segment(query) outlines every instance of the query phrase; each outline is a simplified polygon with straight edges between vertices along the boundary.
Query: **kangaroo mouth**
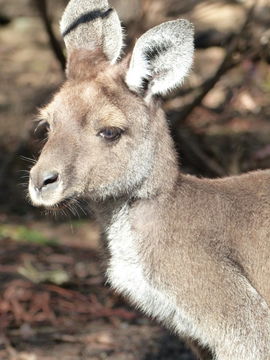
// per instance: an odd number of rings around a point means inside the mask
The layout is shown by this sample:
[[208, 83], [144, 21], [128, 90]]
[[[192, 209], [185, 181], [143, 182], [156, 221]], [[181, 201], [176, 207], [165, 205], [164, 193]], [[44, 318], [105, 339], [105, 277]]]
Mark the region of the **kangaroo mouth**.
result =
[[70, 207], [75, 201], [76, 200], [72, 197], [68, 197], [53, 205], [49, 206], [44, 206], [45, 209], [49, 211], [59, 211], [70, 208]]
[[70, 214], [76, 217], [80, 217], [85, 215], [88, 214], [89, 209], [88, 208], [88, 204], [85, 199], [82, 198], [77, 195], [79, 194], [74, 194], [71, 196], [69, 196], [58, 202], [52, 205], [48, 206], [43, 206], [43, 208], [48, 215], [52, 214], [58, 216], [58, 215], [62, 215], [66, 216]]

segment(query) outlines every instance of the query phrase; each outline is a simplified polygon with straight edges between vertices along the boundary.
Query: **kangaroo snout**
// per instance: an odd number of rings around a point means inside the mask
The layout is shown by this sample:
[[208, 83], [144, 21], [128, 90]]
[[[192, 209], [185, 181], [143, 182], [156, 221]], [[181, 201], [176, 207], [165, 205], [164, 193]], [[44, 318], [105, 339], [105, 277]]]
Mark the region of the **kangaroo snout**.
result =
[[33, 172], [30, 176], [32, 183], [36, 191], [40, 192], [50, 190], [50, 191], [55, 189], [59, 184], [59, 173], [56, 171], [49, 171], [39, 172], [35, 171], [37, 172]]
[[55, 170], [46, 170], [42, 169], [36, 165], [37, 166], [33, 167], [30, 173], [29, 190], [30, 197], [33, 203], [38, 206], [43, 206], [47, 207], [53, 206], [58, 203], [60, 199], [60, 195], [62, 192], [62, 185], [59, 172]]

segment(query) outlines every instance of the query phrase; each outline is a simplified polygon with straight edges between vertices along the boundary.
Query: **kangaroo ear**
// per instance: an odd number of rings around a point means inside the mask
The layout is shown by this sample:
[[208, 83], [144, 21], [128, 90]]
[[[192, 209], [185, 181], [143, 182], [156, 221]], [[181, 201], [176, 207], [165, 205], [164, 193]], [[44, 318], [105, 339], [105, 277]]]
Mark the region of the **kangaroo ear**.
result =
[[113, 8], [110, 7], [107, 0], [71, 0], [68, 4], [65, 10], [60, 23], [60, 29], [66, 45], [68, 56], [75, 50], [80, 49], [93, 51], [100, 50], [104, 53], [107, 59], [112, 63], [116, 62], [120, 55], [123, 43], [122, 31], [120, 21], [116, 12]]
[[139, 38], [135, 46], [131, 59], [129, 68], [126, 77], [126, 82], [130, 90], [142, 94], [161, 95], [165, 95], [171, 90], [180, 85], [192, 66], [194, 48], [193, 31], [193, 26], [187, 20], [179, 19], [181, 20], [170, 21], [162, 24], [151, 29]]

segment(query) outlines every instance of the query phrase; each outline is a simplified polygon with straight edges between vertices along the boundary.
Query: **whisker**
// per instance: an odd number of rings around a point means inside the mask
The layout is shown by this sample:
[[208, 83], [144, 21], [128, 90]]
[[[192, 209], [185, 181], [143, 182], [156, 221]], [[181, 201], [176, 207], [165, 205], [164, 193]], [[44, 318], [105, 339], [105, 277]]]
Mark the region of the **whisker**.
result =
[[79, 212], [76, 207], [76, 204], [74, 204], [73, 208], [75, 213], [76, 213], [78, 218], [80, 219], [81, 217]]
[[74, 227], [71, 221], [70, 222], [69, 224], [71, 233], [73, 236], [75, 234]]
[[25, 183], [19, 183], [18, 186], [21, 187], [25, 187], [26, 188], [27, 187], [28, 189], [28, 182], [23, 182]]
[[15, 171], [19, 173], [24, 173], [29, 174], [30, 172], [30, 170], [22, 169], [20, 170]]
[[21, 155], [20, 158], [25, 161], [28, 162], [32, 163], [30, 164], [34, 164], [38, 161], [36, 159], [24, 156]]
[[85, 210], [80, 203], [79, 199], [75, 199], [75, 203], [76, 205], [85, 216], [87, 215], [86, 211]]
[[73, 204], [67, 204], [66, 207], [75, 217], [78, 216], [78, 212], [77, 214], [76, 209], [71, 205]]

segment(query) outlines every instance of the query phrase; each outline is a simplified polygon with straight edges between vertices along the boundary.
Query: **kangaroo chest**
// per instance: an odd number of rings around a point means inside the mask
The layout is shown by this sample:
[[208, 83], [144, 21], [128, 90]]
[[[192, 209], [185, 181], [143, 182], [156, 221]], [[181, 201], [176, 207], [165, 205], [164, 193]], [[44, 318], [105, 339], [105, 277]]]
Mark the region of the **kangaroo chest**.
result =
[[149, 272], [144, 265], [143, 256], [140, 251], [139, 246], [138, 235], [133, 232], [129, 221], [128, 208], [124, 207], [115, 215], [111, 224], [107, 230], [107, 238], [110, 255], [109, 265], [107, 271], [107, 275], [110, 283], [115, 290], [129, 298], [130, 301], [148, 315], [153, 317], [177, 329], [182, 332], [184, 326], [186, 331], [189, 326], [187, 318], [182, 310], [176, 305], [176, 301], [162, 289], [162, 284], [153, 284], [150, 279]]

